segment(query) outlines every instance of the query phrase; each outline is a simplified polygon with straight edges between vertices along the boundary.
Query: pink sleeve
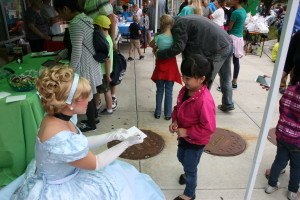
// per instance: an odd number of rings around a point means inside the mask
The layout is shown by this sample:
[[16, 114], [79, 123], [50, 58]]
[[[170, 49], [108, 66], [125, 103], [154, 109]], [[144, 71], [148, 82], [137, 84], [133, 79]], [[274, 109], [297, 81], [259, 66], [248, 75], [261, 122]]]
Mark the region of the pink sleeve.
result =
[[199, 106], [199, 123], [194, 125], [187, 129], [188, 136], [192, 139], [198, 140], [196, 139], [200, 137], [204, 138], [209, 136], [214, 133], [214, 132], [216, 128], [216, 116], [215, 105], [213, 100], [208, 100], [208, 96], [207, 98], [202, 98], [205, 99], [205, 100], [196, 105]]

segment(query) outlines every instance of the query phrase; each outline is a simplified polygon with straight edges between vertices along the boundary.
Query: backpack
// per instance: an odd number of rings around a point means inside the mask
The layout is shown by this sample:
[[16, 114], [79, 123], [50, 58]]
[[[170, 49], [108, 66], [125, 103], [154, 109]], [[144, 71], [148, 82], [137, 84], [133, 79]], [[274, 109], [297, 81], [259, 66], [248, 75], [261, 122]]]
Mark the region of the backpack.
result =
[[113, 54], [113, 70], [110, 76], [112, 80], [110, 83], [111, 86], [114, 86], [120, 84], [125, 74], [127, 66], [127, 63], [125, 57], [118, 51], [114, 51]]
[[[93, 44], [95, 52], [95, 54], [93, 54], [89, 48], [85, 45], [83, 44], [93, 56], [93, 57], [97, 62], [102, 63], [106, 62], [106, 61], [109, 57], [109, 51], [110, 49], [109, 44], [105, 37], [102, 33], [99, 28], [99, 26], [94, 24], [93, 27]], [[92, 24], [83, 20], [82, 21], [88, 25], [88, 27], [92, 28]]]

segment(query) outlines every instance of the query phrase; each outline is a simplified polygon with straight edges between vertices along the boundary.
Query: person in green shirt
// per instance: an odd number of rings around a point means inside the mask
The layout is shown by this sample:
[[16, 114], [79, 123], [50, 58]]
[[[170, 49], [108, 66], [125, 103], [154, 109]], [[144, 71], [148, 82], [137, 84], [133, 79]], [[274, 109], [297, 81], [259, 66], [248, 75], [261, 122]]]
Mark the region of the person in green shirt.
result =
[[245, 9], [241, 6], [242, 3], [247, 4], [248, 0], [229, 0], [236, 9], [232, 14], [230, 20], [228, 28], [230, 36], [231, 37], [233, 41], [233, 45], [234, 49], [233, 56], [234, 71], [233, 75], [232, 86], [233, 88], [237, 88], [237, 80], [239, 72], [240, 67], [239, 60], [244, 54], [243, 46], [244, 48], [243, 33], [244, 25], [246, 18], [246, 13]]
[[102, 32], [109, 44], [110, 49], [109, 52], [109, 58], [103, 63], [101, 63], [102, 73], [103, 74], [102, 85], [98, 86], [97, 89], [96, 102], [96, 106], [97, 106], [101, 105], [101, 99], [100, 94], [104, 93], [106, 104], [106, 109], [103, 110], [100, 114], [100, 116], [110, 115], [113, 113], [112, 104], [112, 98], [111, 93], [110, 82], [112, 81], [110, 75], [113, 70], [113, 42], [108, 32], [111, 24], [110, 20], [107, 16], [103, 15], [98, 15], [94, 20], [94, 24], [98, 25], [101, 32]]

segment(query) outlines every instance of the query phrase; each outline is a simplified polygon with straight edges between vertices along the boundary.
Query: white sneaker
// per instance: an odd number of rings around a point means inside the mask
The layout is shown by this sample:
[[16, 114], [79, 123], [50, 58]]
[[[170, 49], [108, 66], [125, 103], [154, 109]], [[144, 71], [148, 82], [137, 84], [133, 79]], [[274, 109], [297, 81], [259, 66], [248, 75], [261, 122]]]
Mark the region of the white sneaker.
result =
[[269, 194], [270, 194], [276, 191], [277, 190], [278, 190], [280, 184], [281, 183], [277, 182], [277, 186], [273, 187], [268, 184], [265, 186], [265, 192]]
[[296, 193], [289, 191], [288, 190], [287, 197], [288, 199], [291, 200], [297, 200], [298, 198], [298, 197], [297, 193]]

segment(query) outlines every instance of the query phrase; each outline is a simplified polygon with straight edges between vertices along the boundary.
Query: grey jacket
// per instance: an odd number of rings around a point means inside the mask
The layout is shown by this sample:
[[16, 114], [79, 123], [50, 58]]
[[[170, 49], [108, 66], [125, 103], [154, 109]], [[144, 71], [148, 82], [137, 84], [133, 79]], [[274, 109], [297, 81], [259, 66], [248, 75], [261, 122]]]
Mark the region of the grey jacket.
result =
[[157, 57], [160, 59], [168, 59], [174, 57], [182, 51], [184, 55], [197, 54], [201, 54], [206, 56], [210, 56], [221, 51], [227, 47], [228, 45], [232, 43], [232, 40], [227, 33], [218, 25], [207, 18], [202, 16], [193, 14], [193, 15], [182, 16], [175, 18], [175, 23], [172, 30], [174, 41], [173, 45], [169, 49], [163, 50], [159, 50], [157, 53]]

